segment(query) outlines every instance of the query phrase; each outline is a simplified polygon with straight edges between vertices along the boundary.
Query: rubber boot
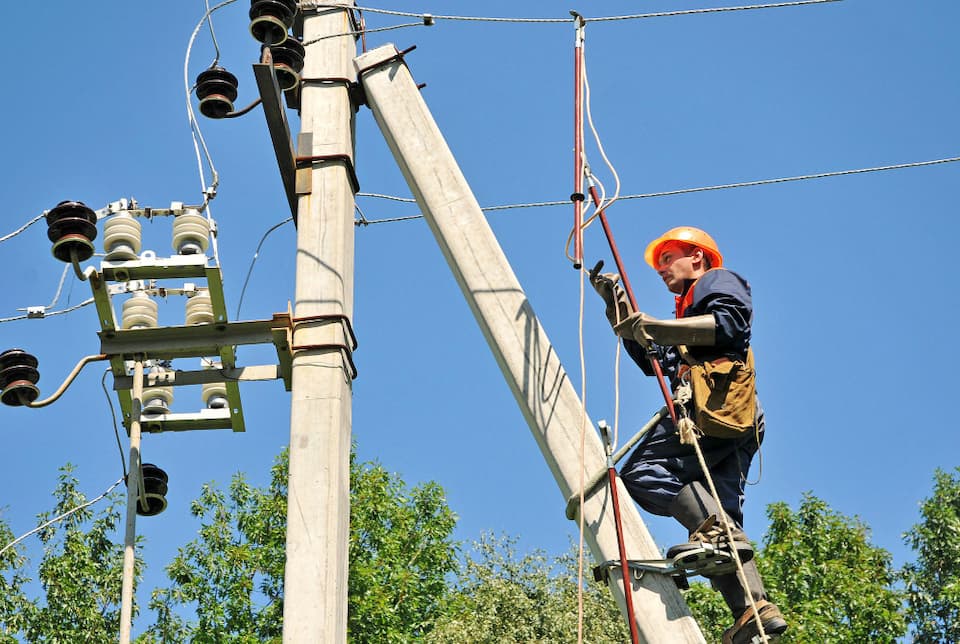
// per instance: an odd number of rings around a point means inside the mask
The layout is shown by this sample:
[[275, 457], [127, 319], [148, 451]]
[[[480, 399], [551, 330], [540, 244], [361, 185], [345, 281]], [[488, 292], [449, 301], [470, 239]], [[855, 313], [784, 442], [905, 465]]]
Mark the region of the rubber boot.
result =
[[742, 566], [749, 586], [745, 590], [736, 572], [711, 578], [712, 586], [720, 592], [731, 611], [735, 621], [734, 625], [723, 633], [722, 644], [748, 644], [754, 641], [759, 641], [759, 634], [754, 613], [750, 605], [751, 596], [760, 615], [760, 621], [767, 636], [777, 637], [787, 630], [787, 624], [776, 605], [769, 602], [755, 561], [749, 561]]
[[[722, 550], [730, 551], [730, 540], [725, 532], [721, 516], [725, 511], [719, 508], [706, 487], [700, 481], [695, 481], [683, 487], [668, 509], [671, 515], [679, 521], [690, 533], [689, 542], [671, 547], [666, 556], [671, 559], [688, 551], [701, 549], [704, 543], [708, 543]], [[726, 515], [728, 521], [732, 529], [732, 542], [740, 557], [741, 563], [753, 559], [753, 549], [747, 537], [732, 518]]]

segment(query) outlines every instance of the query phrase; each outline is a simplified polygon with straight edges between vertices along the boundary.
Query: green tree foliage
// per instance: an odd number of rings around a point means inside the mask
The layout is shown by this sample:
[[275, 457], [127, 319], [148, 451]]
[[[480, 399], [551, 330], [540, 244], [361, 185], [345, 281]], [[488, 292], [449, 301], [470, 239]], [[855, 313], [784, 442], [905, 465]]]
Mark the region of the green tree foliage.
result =
[[[804, 495], [799, 509], [795, 513], [784, 503], [770, 504], [767, 511], [771, 524], [764, 541], [764, 547], [757, 555], [758, 565], [771, 600], [779, 606], [790, 625], [782, 642], [823, 642], [855, 644], [893, 642], [907, 631], [901, 610], [902, 596], [893, 586], [897, 578], [889, 552], [869, 544], [869, 531], [859, 520], [846, 517], [830, 509], [825, 502], [808, 493]], [[717, 595], [698, 583], [699, 588], [686, 596], [707, 637], [719, 641], [721, 633], [733, 621]]]
[[[515, 550], [516, 539], [484, 535], [474, 546], [475, 554], [465, 554], [465, 568], [444, 615], [427, 638], [428, 642], [443, 644], [518, 642], [561, 643], [576, 641], [578, 606], [577, 579], [577, 555], [573, 553], [551, 562], [540, 550], [518, 557]], [[629, 631], [607, 588], [592, 581], [592, 572], [586, 569], [589, 580], [584, 589], [584, 642], [629, 642]]]
[[[123, 549], [116, 539], [120, 516], [120, 499], [114, 495], [111, 503], [97, 513], [90, 507], [79, 510], [38, 532], [45, 551], [37, 573], [44, 595], [42, 599], [27, 599], [22, 587], [30, 580], [21, 572], [28, 562], [11, 547], [0, 558], [3, 573], [0, 585], [0, 621], [5, 641], [16, 641], [15, 635], [29, 642], [105, 642], [116, 640], [119, 628]], [[62, 468], [55, 494], [55, 509], [38, 517], [39, 525], [84, 504], [87, 500], [79, 490], [71, 465]], [[9, 526], [1, 525], [0, 538], [4, 543], [12, 542]], [[141, 568], [137, 566], [134, 576], [139, 579]]]
[[919, 642], [960, 642], [960, 467], [951, 473], [937, 469], [934, 478], [934, 488], [932, 496], [921, 504], [921, 521], [904, 535], [905, 542], [916, 552], [917, 562], [904, 566], [903, 573], [907, 596], [907, 611], [913, 627], [914, 641]]
[[[208, 484], [191, 508], [202, 524], [198, 538], [183, 547], [167, 569], [172, 586], [154, 592], [150, 605], [159, 616], [143, 641], [210, 642], [278, 642], [282, 632], [282, 612], [288, 461], [284, 451], [273, 466], [271, 484], [264, 490], [252, 486], [239, 474], [234, 477], [227, 495]], [[456, 553], [450, 536], [456, 520], [437, 485], [430, 483], [409, 490], [401, 479], [374, 463], [357, 463], [351, 457], [351, 504], [350, 571], [348, 609], [351, 642], [407, 642], [428, 631], [442, 606], [446, 575], [456, 569]], [[197, 620], [184, 620], [177, 609], [189, 605]]]

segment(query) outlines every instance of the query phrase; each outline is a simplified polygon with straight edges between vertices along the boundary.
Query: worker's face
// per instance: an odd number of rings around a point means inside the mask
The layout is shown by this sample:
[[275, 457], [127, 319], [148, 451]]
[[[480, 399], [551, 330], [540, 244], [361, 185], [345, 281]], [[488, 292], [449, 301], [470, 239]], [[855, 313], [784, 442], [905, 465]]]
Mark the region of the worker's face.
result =
[[679, 295], [682, 291], [684, 282], [689, 279], [696, 279], [705, 272], [703, 251], [693, 246], [679, 242], [669, 241], [662, 248], [658, 260], [657, 271], [670, 291]]

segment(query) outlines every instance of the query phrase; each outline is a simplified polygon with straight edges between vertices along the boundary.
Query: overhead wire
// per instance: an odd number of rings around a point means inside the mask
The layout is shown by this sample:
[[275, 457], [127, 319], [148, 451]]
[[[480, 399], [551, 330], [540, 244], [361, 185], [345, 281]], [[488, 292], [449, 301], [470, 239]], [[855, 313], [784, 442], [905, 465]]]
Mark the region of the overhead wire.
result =
[[0, 243], [7, 241], [20, 234], [39, 221], [45, 217], [45, 213], [41, 213], [43, 214], [38, 215], [16, 230], [0, 238]]
[[[54, 316], [66, 314], [87, 306], [95, 302], [95, 298], [92, 297], [80, 303], [58, 311], [45, 312], [41, 317], [32, 317], [32, 319], [43, 319]], [[0, 323], [12, 322], [31, 318], [30, 314], [23, 314], [21, 315], [4, 318], [0, 318]]]
[[30, 536], [69, 516], [98, 502], [107, 496], [119, 485], [127, 478], [125, 477], [119, 479], [97, 497], [71, 509], [54, 518], [47, 521], [10, 542], [0, 549], [0, 555]]
[[[209, 0], [204, 0], [205, 13], [192, 32], [186, 49], [183, 68], [185, 97], [188, 119], [197, 162], [203, 200], [202, 208], [210, 225], [211, 237], [211, 247], [214, 259], [219, 266], [218, 232], [209, 202], [216, 196], [219, 185], [219, 175], [195, 114], [190, 96], [196, 87], [191, 85], [189, 78], [189, 65], [194, 43], [205, 22], [209, 24], [212, 38], [216, 52], [215, 65], [219, 59], [219, 49], [212, 23], [212, 14], [220, 9], [233, 3], [238, 0], [225, 0], [210, 8]], [[212, 181], [207, 185], [203, 161], [205, 157]]]
[[381, 27], [369, 29], [366, 28], [321, 36], [311, 40], [302, 43], [304, 47], [314, 44], [321, 41], [338, 37], [364, 35], [372, 33], [389, 31], [403, 28], [423, 26], [429, 26], [422, 22], [416, 22], [414, 23], [406, 23]]
[[[337, 8], [347, 8], [372, 13], [404, 17], [428, 17], [434, 20], [527, 24], [569, 24], [569, 18], [524, 18], [448, 15], [441, 15], [418, 12], [408, 12], [356, 6], [339, 3], [313, 2], [301, 2], [302, 9]], [[741, 11], [780, 8], [831, 3], [843, 0], [798, 0], [788, 2], [683, 10], [676, 11], [583, 18], [586, 23], [645, 19], [686, 15]]]
[[[932, 160], [837, 171], [824, 172], [793, 176], [681, 189], [649, 193], [622, 195], [618, 197], [618, 201], [672, 196], [702, 192], [749, 187], [868, 173], [930, 166], [951, 163], [960, 161], [960, 156]], [[569, 205], [569, 199], [563, 200], [518, 203], [484, 207], [480, 208], [484, 212], [515, 209], [563, 206]], [[363, 225], [398, 222], [422, 218], [422, 214], [379, 219], [368, 219]], [[386, 199], [404, 202], [416, 202], [412, 199], [374, 193], [358, 193], [357, 196]]]

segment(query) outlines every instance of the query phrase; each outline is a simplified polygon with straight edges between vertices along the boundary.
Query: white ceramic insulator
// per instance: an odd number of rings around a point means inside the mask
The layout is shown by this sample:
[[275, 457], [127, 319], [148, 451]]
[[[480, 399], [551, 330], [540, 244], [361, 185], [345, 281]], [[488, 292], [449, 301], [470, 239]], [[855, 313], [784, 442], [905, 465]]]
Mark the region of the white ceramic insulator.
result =
[[136, 292], [122, 304], [122, 328], [126, 329], [147, 328], [153, 328], [158, 326], [158, 304], [149, 297], [146, 293], [140, 292]]
[[206, 253], [209, 243], [209, 235], [210, 229], [208, 220], [196, 210], [190, 209], [175, 217], [173, 225], [173, 247], [176, 252], [181, 255]]
[[205, 406], [212, 409], [219, 409], [226, 408], [229, 404], [227, 398], [227, 391], [225, 383], [220, 382], [218, 383], [209, 383], [202, 385], [201, 397]]
[[174, 399], [173, 387], [153, 387], [144, 389], [142, 397], [142, 409], [144, 413], [168, 413], [171, 405]]
[[142, 230], [140, 222], [133, 216], [126, 212], [121, 212], [116, 215], [107, 219], [104, 225], [104, 237], [103, 242], [107, 261], [119, 261], [136, 259], [141, 249]]
[[187, 325], [212, 324], [215, 320], [212, 302], [208, 291], [199, 291], [194, 296], [187, 298], [185, 320]]

